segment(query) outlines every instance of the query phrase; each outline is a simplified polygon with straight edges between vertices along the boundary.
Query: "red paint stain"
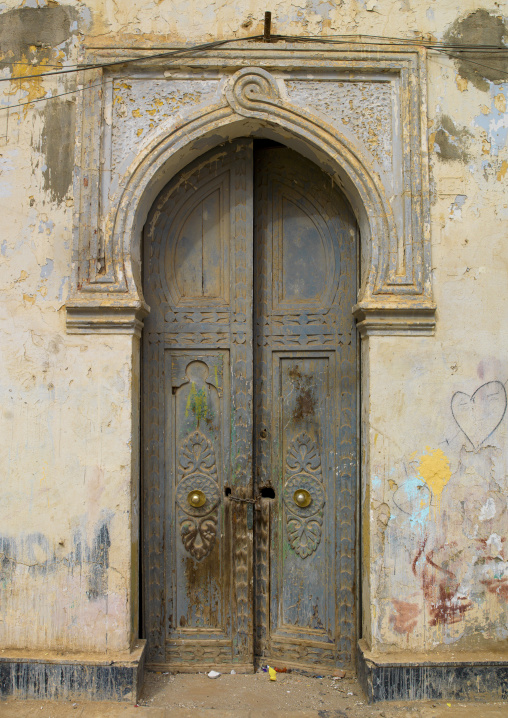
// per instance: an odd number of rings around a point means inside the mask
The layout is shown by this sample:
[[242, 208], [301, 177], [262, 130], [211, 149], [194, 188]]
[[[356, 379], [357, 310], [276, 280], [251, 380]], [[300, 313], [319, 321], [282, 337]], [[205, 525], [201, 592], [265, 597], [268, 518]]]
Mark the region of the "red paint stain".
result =
[[482, 580], [481, 583], [487, 586], [487, 590], [491, 593], [497, 596], [500, 600], [508, 601], [508, 581], [507, 577], [502, 579], [496, 579]]
[[445, 582], [441, 582], [438, 587], [439, 594], [439, 598], [437, 602], [431, 604], [430, 613], [431, 611], [431, 619], [430, 624], [433, 626], [441, 624], [453, 624], [461, 621], [466, 611], [471, 607], [472, 603], [470, 600], [464, 597], [457, 597], [455, 594], [455, 586], [453, 589]]
[[[457, 595], [458, 582], [454, 573], [433, 561], [433, 550], [425, 555], [426, 562], [423, 568], [422, 577], [422, 586], [427, 604], [430, 610], [430, 625], [434, 626], [442, 624], [448, 625], [460, 622], [467, 610], [471, 607], [472, 603], [468, 598]], [[453, 544], [448, 547], [453, 549]]]
[[409, 640], [409, 634], [415, 629], [417, 622], [417, 617], [420, 611], [417, 604], [398, 600], [396, 599], [392, 599], [392, 603], [396, 612], [391, 615], [389, 621], [392, 626], [394, 631], [400, 634], [406, 634]]
[[416, 577], [417, 573], [416, 566], [417, 568], [417, 563], [421, 557], [425, 549], [426, 544], [429, 537], [425, 537], [423, 541], [420, 544], [416, 555], [412, 563], [412, 569], [414, 576], [415, 574]]
[[298, 366], [290, 369], [288, 374], [295, 384], [297, 392], [295, 408], [293, 412], [293, 417], [295, 421], [300, 421], [314, 415], [315, 411], [315, 401], [313, 393], [313, 381], [312, 377], [306, 374], [302, 374]]

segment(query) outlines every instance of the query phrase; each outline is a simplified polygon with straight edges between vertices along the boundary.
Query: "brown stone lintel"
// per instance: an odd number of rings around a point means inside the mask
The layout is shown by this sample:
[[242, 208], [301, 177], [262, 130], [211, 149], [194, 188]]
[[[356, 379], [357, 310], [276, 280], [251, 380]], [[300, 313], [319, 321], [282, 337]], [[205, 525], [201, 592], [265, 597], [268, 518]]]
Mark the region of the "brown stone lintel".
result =
[[107, 299], [71, 299], [66, 305], [67, 315], [66, 322], [67, 332], [71, 334], [130, 334], [140, 337], [143, 324], [143, 318], [147, 316], [149, 309], [145, 302], [126, 298], [122, 299], [115, 298]]
[[357, 321], [357, 327], [362, 337], [374, 335], [403, 335], [432, 336], [435, 330], [436, 320], [435, 316], [436, 306], [434, 302], [418, 298], [414, 300], [403, 300], [397, 301], [389, 300], [385, 302], [377, 300], [373, 301], [363, 301], [353, 307], [353, 314]]
[[0, 696], [20, 699], [75, 700], [110, 700], [136, 703], [142, 687], [146, 641], [139, 639], [130, 651], [105, 653], [38, 651], [7, 649], [0, 651]]

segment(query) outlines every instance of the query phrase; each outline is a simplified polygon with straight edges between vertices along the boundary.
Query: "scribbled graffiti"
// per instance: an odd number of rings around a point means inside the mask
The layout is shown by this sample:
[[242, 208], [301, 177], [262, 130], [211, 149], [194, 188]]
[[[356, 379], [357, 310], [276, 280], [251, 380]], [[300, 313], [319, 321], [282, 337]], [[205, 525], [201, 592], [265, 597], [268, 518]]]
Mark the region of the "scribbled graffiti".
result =
[[506, 413], [507, 405], [507, 393], [503, 384], [499, 381], [491, 381], [482, 385], [470, 396], [463, 392], [458, 391], [453, 394], [451, 402], [451, 411], [456, 423], [476, 451], [490, 438], [502, 421]]
[[[423, 591], [430, 615], [430, 626], [441, 624], [450, 624], [459, 622], [472, 604], [466, 597], [460, 594], [458, 581], [455, 573], [445, 566], [449, 563], [460, 558], [460, 549], [452, 559], [449, 550], [458, 549], [456, 541], [447, 546], [442, 546], [439, 551], [432, 549], [425, 553], [427, 538], [419, 548], [412, 565], [413, 571], [417, 576], [419, 558], [423, 557], [421, 573]], [[435, 562], [437, 552], [439, 556], [440, 563]], [[446, 555], [443, 558], [440, 554], [444, 551]]]
[[[385, 484], [384, 502], [372, 500], [371, 504], [376, 520], [377, 531], [382, 534], [384, 561], [393, 568], [399, 590], [396, 599], [387, 597], [382, 621], [396, 635], [407, 637], [428, 627], [441, 631], [430, 635], [438, 642], [453, 642], [472, 632], [492, 629], [497, 640], [507, 635], [490, 615], [506, 610], [508, 603], [508, 559], [506, 548], [506, 531], [508, 524], [508, 509], [504, 446], [506, 438], [507, 391], [501, 380], [483, 382], [469, 393], [458, 388], [449, 398], [448, 432], [440, 444], [427, 447], [404, 458]], [[380, 525], [388, 514], [389, 518], [387, 527]], [[383, 575], [381, 571], [378, 585], [383, 588]]]

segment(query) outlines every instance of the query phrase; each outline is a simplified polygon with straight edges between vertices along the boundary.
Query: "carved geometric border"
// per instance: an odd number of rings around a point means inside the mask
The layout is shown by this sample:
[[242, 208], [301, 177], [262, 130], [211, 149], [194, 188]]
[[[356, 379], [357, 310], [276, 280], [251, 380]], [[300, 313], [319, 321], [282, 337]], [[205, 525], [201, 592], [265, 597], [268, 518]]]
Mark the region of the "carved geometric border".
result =
[[[194, 142], [200, 142], [204, 153], [220, 136], [234, 137], [266, 126], [307, 146], [314, 155], [325, 159], [326, 169], [336, 174], [357, 214], [364, 216], [363, 239], [367, 266], [358, 303], [353, 309], [361, 334], [433, 334], [435, 307], [431, 297], [428, 186], [424, 58], [422, 51], [411, 47], [393, 53], [381, 47], [362, 51], [358, 46], [326, 53], [318, 45], [312, 61], [299, 47], [278, 49], [249, 46], [240, 51], [223, 51], [205, 58], [186, 59], [185, 66], [205, 74], [214, 69], [222, 76], [222, 95], [215, 104], [181, 113], [175, 124], [153, 129], [120, 184], [121, 190], [110, 202], [110, 211], [105, 217], [104, 174], [110, 168], [101, 165], [101, 149], [107, 144], [111, 118], [103, 117], [112, 77], [99, 71], [87, 75], [88, 89], [83, 92], [78, 137], [78, 162], [75, 173], [75, 195], [78, 201], [75, 216], [75, 269], [72, 298], [67, 302], [67, 327], [69, 332], [139, 332], [143, 316], [149, 311], [143, 300], [139, 276], [139, 234], [140, 209], [155, 199], [160, 176], [169, 179], [168, 170]], [[404, 158], [402, 183], [406, 199], [404, 225], [408, 236], [397, 236], [397, 226], [383, 181], [359, 147], [320, 116], [289, 101], [281, 88], [281, 77], [291, 66], [291, 71], [347, 71], [358, 76], [387, 72], [399, 75], [402, 154]], [[147, 72], [146, 63], [128, 70], [138, 76], [141, 69]], [[248, 60], [251, 65], [230, 73]]]

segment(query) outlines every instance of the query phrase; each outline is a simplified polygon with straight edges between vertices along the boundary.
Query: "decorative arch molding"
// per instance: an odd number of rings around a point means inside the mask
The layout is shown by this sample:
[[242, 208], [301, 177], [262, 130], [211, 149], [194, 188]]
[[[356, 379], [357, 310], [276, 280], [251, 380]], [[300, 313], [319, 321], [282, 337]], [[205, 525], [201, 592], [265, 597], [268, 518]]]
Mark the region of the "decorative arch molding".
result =
[[[97, 105], [103, 115], [103, 100], [91, 86], [84, 101], [79, 139], [82, 162], [76, 173], [76, 187], [80, 200], [75, 222], [76, 268], [73, 293], [67, 304], [67, 330], [73, 333], [140, 333], [143, 319], [149, 310], [144, 301], [141, 287], [140, 246], [143, 226], [153, 201], [171, 177], [196, 157], [217, 145], [240, 136], [265, 136], [282, 141], [308, 157], [327, 171], [345, 192], [357, 216], [362, 238], [362, 281], [358, 304], [353, 308], [361, 334], [433, 334], [435, 305], [432, 300], [429, 273], [430, 256], [428, 235], [426, 181], [421, 181], [426, 172], [425, 156], [415, 157], [402, 183], [414, 187], [404, 222], [397, 221], [390, 183], [365, 146], [352, 138], [346, 127], [314, 110], [291, 101], [283, 75], [255, 66], [223, 74], [214, 102], [189, 107], [175, 119], [171, 117], [149, 132], [118, 184], [118, 190], [111, 198], [106, 197], [100, 171], [105, 144], [103, 127], [100, 148], [93, 144], [93, 131], [97, 124]], [[409, 238], [400, 227], [410, 227]], [[108, 79], [102, 79], [107, 91]], [[413, 121], [413, 131], [419, 128]]]

